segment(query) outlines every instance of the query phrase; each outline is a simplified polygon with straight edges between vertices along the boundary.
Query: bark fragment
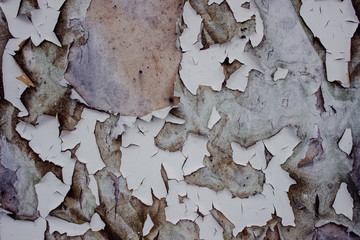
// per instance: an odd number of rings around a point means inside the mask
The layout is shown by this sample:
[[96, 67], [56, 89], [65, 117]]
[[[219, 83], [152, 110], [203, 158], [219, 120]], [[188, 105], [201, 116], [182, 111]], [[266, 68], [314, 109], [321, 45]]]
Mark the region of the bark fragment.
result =
[[11, 36], [7, 26], [7, 22], [4, 14], [1, 8], [0, 10], [0, 57], [0, 97], [2, 98], [4, 97], [3, 86], [2, 73], [3, 75], [2, 62], [2, 57], [4, 52], [5, 46], [10, 38], [11, 38]]
[[96, 206], [95, 202], [95, 198], [88, 186], [89, 182], [87, 168], [86, 170], [86, 165], [78, 161], [77, 161], [74, 169], [72, 186], [70, 190], [64, 200], [64, 202], [50, 213], [51, 216], [55, 216], [57, 217], [73, 223], [81, 224], [85, 222], [90, 222], [91, 218], [94, 213], [94, 210]]
[[360, 237], [351, 232], [348, 232], [347, 228], [343, 226], [332, 223], [329, 223], [317, 228], [316, 233], [316, 239], [319, 240], [334, 240], [338, 239], [347, 240], [353, 240], [360, 239]]
[[322, 139], [319, 135], [318, 138], [314, 139], [310, 139], [310, 141], [308, 145], [308, 147], [305, 158], [299, 161], [298, 166], [299, 167], [301, 167], [307, 164], [312, 163], [314, 159], [318, 156], [321, 156], [324, 152], [322, 145]]
[[352, 170], [350, 174], [351, 174], [351, 178], [355, 185], [358, 191], [360, 191], [360, 143], [359, 143], [354, 147], [353, 154], [354, 159], [353, 166]]
[[176, 104], [178, 100], [173, 97], [173, 84], [178, 70], [181, 54], [176, 48], [175, 44], [177, 36], [176, 31], [176, 23], [182, 8], [181, 2], [177, 1], [107, 1], [93, 0], [90, 5], [85, 19], [82, 23], [89, 36], [85, 45], [74, 44], [70, 49], [69, 60], [69, 66], [64, 78], [69, 81], [90, 106], [102, 110], [134, 116], [143, 116], [155, 110]]
[[255, 31], [255, 17], [249, 20], [242, 23], [237, 23], [230, 8], [226, 1], [224, 1], [220, 4], [214, 4], [208, 5], [207, 0], [190, 0], [191, 5], [203, 19], [203, 26], [201, 30], [201, 41], [204, 48], [205, 49], [209, 48], [211, 45], [224, 43], [230, 41], [234, 36], [238, 35], [242, 36], [246, 36]]

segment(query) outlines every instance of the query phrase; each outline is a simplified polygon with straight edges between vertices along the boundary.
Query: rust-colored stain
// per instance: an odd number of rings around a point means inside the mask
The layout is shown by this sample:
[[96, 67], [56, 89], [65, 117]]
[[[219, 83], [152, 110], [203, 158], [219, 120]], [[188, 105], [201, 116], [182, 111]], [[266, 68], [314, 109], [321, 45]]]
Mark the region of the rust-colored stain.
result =
[[137, 1], [116, 0], [108, 1], [93, 0], [88, 10], [86, 19], [82, 24], [88, 32], [88, 40], [84, 46], [74, 44], [70, 49], [69, 58], [69, 66], [64, 78], [71, 83], [77, 91], [91, 107], [124, 115], [141, 116], [158, 109], [177, 104], [178, 100], [173, 95], [174, 83], [181, 58], [181, 53], [176, 47], [176, 23], [182, 10], [182, 1], [163, 1], [155, 0], [147, 1], [143, 0]]
[[[27, 85], [27, 87], [35, 87], [35, 86], [28, 76], [27, 76], [16, 61], [14, 60], [16, 64], [19, 68], [22, 74], [19, 76], [15, 78], [21, 81]], [[24, 42], [23, 40], [22, 44], [23, 46], [23, 42]]]

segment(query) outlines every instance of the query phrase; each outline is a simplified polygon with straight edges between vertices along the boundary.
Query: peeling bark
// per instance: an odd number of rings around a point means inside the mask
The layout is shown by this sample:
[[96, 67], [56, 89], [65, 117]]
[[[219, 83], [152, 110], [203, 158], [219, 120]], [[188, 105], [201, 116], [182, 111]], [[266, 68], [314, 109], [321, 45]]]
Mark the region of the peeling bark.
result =
[[[86, 165], [77, 161], [70, 191], [61, 205], [50, 214], [73, 223], [89, 223], [94, 213], [99, 213], [106, 227], [99, 231], [88, 230], [84, 235], [73, 237], [56, 232], [50, 234], [49, 225], [44, 239], [200, 239], [203, 233], [199, 221], [209, 217], [223, 229], [222, 239], [360, 239], [360, 202], [358, 194], [360, 187], [360, 176], [359, 79], [359, 28], [351, 41], [351, 60], [348, 65], [352, 85], [347, 89], [326, 81], [325, 62], [325, 49], [303, 21], [299, 13], [301, 0], [255, 1], [242, 3], [241, 7], [248, 10], [255, 6], [259, 14], [243, 22], [237, 22], [228, 2], [218, 1], [210, 5], [204, 0], [189, 0], [190, 4], [202, 22], [197, 39], [202, 51], [227, 45], [235, 38], [246, 39], [256, 31], [261, 16], [264, 28], [264, 38], [256, 48], [248, 40], [243, 54], [249, 55], [262, 68], [250, 70], [244, 92], [227, 89], [226, 82], [240, 69], [248, 66], [245, 61], [235, 60], [230, 63], [229, 56], [218, 60], [216, 54], [207, 56], [216, 60], [225, 77], [220, 90], [215, 92], [209, 87], [200, 85], [195, 95], [188, 90], [178, 75], [181, 53], [176, 47], [177, 33], [183, 33], [188, 26], [179, 17], [182, 10], [182, 2], [170, 1], [140, 2], [85, 0], [68, 0], [64, 3], [55, 32], [63, 46], [59, 47], [47, 41], [35, 48], [30, 38], [14, 57], [35, 87], [26, 90], [20, 99], [29, 111], [29, 116], [19, 118], [17, 109], [4, 99], [0, 99], [0, 207], [11, 212], [14, 219], [39, 220], [38, 201], [34, 187], [46, 173], [53, 172], [61, 182], [62, 168], [52, 163], [42, 161], [14, 129], [19, 121], [34, 125], [42, 114], [58, 116], [60, 133], [76, 130], [84, 109], [94, 108], [110, 112], [107, 121], [94, 123], [95, 129], [86, 129], [95, 137], [104, 167], [90, 176]], [[154, 139], [155, 149], [174, 153], [182, 150], [189, 135], [203, 136], [208, 140], [206, 148], [210, 156], [196, 160], [205, 166], [176, 181], [218, 196], [223, 192], [229, 193], [229, 200], [240, 199], [245, 202], [253, 197], [264, 197], [266, 188], [274, 189], [265, 175], [278, 156], [266, 145], [262, 151], [266, 162], [263, 168], [255, 168], [250, 161], [242, 166], [234, 162], [231, 144], [236, 143], [245, 149], [274, 137], [282, 128], [291, 127], [297, 130], [297, 136], [301, 141], [281, 164], [274, 175], [284, 174], [295, 183], [281, 191], [295, 217], [295, 226], [283, 224], [284, 219], [279, 218], [283, 207], [265, 206], [251, 216], [236, 223], [213, 203], [206, 214], [202, 209], [202, 205], [196, 202], [191, 210], [191, 201], [202, 194], [176, 193], [174, 203], [187, 207], [185, 213], [194, 220], [181, 220], [173, 224], [168, 221], [166, 211], [172, 203], [169, 198], [172, 180], [163, 163], [156, 172], [166, 189], [161, 199], [156, 198], [151, 185], [152, 206], [146, 205], [134, 195], [135, 188], [130, 191], [127, 182], [120, 169], [124, 160], [120, 149], [124, 138], [112, 131], [124, 115], [141, 116], [160, 108], [173, 105], [178, 106], [169, 113], [184, 120], [183, 124], [167, 122]], [[332, 206], [341, 182], [346, 183], [354, 204], [352, 220], [336, 212]], [[0, 13], [0, 53], [3, 54], [6, 42], [11, 37], [1, 8]], [[347, 154], [337, 145], [346, 129], [351, 129], [353, 149]], [[19, 12], [31, 19], [31, 11], [40, 7], [36, 0], [22, 0]], [[261, 213], [263, 209], [274, 210], [262, 227], [246, 223]], [[208, 128], [210, 114], [215, 107], [221, 118], [212, 128]], [[95, 194], [90, 188], [89, 178], [95, 179], [99, 191], [100, 205], [96, 205]], [[142, 235], [147, 214], [155, 224], [147, 236]], [[274, 73], [280, 68], [288, 70], [286, 78], [275, 82]], [[89, 103], [90, 107], [73, 98], [74, 89]], [[77, 144], [71, 151], [73, 159], [80, 147], [86, 145], [85, 141]], [[353, 0], [353, 6], [359, 16], [359, 0]], [[131, 123], [123, 123], [124, 132], [129, 131]], [[64, 85], [63, 74], [74, 86]], [[150, 123], [160, 118], [154, 115], [148, 119]], [[244, 221], [242, 229], [235, 228]], [[93, 156], [86, 156], [91, 161]]]
[[176, 77], [181, 56], [180, 51], [176, 49], [176, 22], [180, 14], [182, 6], [181, 2], [175, 1], [143, 1], [139, 2], [117, 1], [104, 2], [96, 0], [91, 2], [85, 19], [82, 23], [89, 36], [85, 45], [71, 45], [69, 58], [69, 66], [64, 78], [69, 81], [91, 107], [124, 115], [142, 116], [156, 110], [175, 104], [179, 101], [173, 96], [173, 82]]

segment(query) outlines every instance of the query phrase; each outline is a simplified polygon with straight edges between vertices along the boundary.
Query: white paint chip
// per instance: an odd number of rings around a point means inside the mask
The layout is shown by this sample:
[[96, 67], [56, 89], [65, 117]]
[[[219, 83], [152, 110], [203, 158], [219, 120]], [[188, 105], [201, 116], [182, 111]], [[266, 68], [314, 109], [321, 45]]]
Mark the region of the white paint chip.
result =
[[344, 131], [343, 135], [338, 144], [339, 148], [344, 152], [349, 155], [351, 152], [353, 144], [352, 137], [351, 129], [349, 128], [348, 128]]
[[208, 126], [206, 126], [210, 129], [212, 129], [215, 124], [221, 119], [221, 117], [217, 110], [216, 109], [215, 105], [212, 109], [211, 114], [208, 121]]
[[180, 38], [181, 47], [184, 53], [181, 63], [180, 76], [186, 88], [195, 96], [199, 86], [209, 86], [215, 91], [220, 91], [222, 87], [225, 76], [221, 63], [228, 57], [230, 63], [236, 59], [245, 65], [243, 66], [230, 76], [226, 83], [226, 87], [233, 90], [245, 91], [247, 85], [249, 73], [253, 69], [263, 71], [257, 59], [244, 51], [246, 43], [250, 41], [253, 46], [257, 46], [261, 41], [263, 37], [263, 24], [257, 8], [255, 4], [250, 4], [250, 9], [242, 8], [241, 4], [247, 1], [243, 1], [231, 0], [227, 2], [236, 10], [236, 16], [240, 22], [242, 19], [249, 20], [255, 13], [256, 17], [256, 32], [250, 36], [243, 39], [238, 36], [236, 36], [229, 42], [220, 45], [218, 44], [211, 45], [208, 49], [202, 49], [202, 45], [198, 40], [198, 35], [200, 34], [201, 18], [191, 6], [188, 2], [185, 3], [183, 17], [187, 27], [183, 32]]
[[105, 228], [105, 224], [102, 220], [98, 213], [94, 213], [91, 219], [90, 226], [93, 232], [94, 231], [99, 231], [104, 229]]
[[208, 5], [210, 5], [214, 3], [219, 4], [220, 4], [225, 0], [209, 0], [208, 3]]
[[266, 147], [270, 153], [274, 156], [278, 156], [282, 159], [281, 161], [281, 165], [285, 162], [287, 158], [291, 156], [293, 151], [292, 150], [299, 144], [300, 140], [298, 136], [297, 135], [297, 130], [296, 128], [284, 127], [279, 133], [272, 137], [268, 139], [264, 139], [263, 142]]
[[63, 201], [67, 193], [70, 189], [70, 186], [63, 183], [52, 173], [48, 172], [41, 180], [38, 184], [35, 185], [35, 189], [37, 194], [39, 203], [38, 204], [38, 209], [42, 217], [46, 217], [49, 213], [51, 211], [60, 205]]
[[351, 47], [351, 39], [358, 26], [359, 22], [352, 4], [351, 0], [337, 1], [326, 1], [306, 0], [302, 0], [302, 4], [300, 10], [300, 14], [316, 38], [317, 36], [326, 49], [326, 66], [327, 78], [329, 82], [339, 81], [343, 87], [350, 87], [350, 82], [348, 68], [348, 62], [350, 61]]
[[226, 1], [230, 7], [237, 22], [244, 22], [250, 19], [254, 14], [254, 9], [249, 9], [241, 7], [241, 5], [245, 3], [250, 2], [250, 0], [226, 0]]
[[185, 52], [192, 50], [195, 48], [195, 43], [198, 42], [198, 36], [200, 33], [202, 19], [191, 6], [189, 2], [185, 2], [184, 6], [183, 7], [183, 12], [182, 16], [184, 21], [187, 26], [187, 27], [183, 32], [179, 38], [182, 51]]
[[247, 67], [243, 66], [242, 66], [232, 74], [226, 82], [226, 87], [233, 90], [237, 90], [241, 92], [244, 92], [247, 86], [248, 80], [249, 69]]
[[301, 141], [297, 135], [297, 128], [284, 127], [279, 133], [272, 137], [268, 139], [263, 140], [266, 147], [269, 151], [274, 156], [269, 163], [266, 169], [263, 171], [265, 174], [266, 183], [273, 187], [274, 199], [273, 203], [276, 209], [277, 215], [282, 218], [282, 224], [285, 226], [295, 226], [295, 217], [293, 213], [287, 193], [291, 185], [297, 183], [289, 175], [289, 173], [282, 169], [281, 166], [293, 153], [293, 150], [299, 143]]
[[239, 144], [235, 142], [232, 142], [231, 145], [233, 152], [232, 157], [233, 155], [233, 161], [237, 164], [244, 166], [246, 166], [249, 162], [250, 158], [252, 158], [255, 154], [255, 152], [251, 151], [249, 151], [245, 148], [243, 147]]
[[231, 145], [233, 152], [233, 161], [238, 164], [241, 165], [245, 166], [249, 163], [250, 163], [252, 167], [258, 170], [261, 170], [266, 168], [266, 161], [264, 153], [264, 145], [262, 141], [260, 141], [255, 144], [246, 149], [247, 148], [244, 148], [239, 144], [235, 142], [232, 142]]
[[43, 240], [45, 235], [46, 227], [46, 223], [45, 219], [40, 217], [34, 221], [16, 220], [5, 214], [0, 213], [0, 239], [7, 240], [22, 240], [26, 239], [37, 240]]
[[143, 227], [143, 236], [144, 236], [148, 235], [150, 231], [154, 225], [154, 224], [151, 219], [148, 213], [147, 216], [147, 217]]
[[89, 230], [90, 228], [90, 224], [86, 222], [87, 223], [79, 224], [71, 223], [62, 219], [56, 217], [48, 216], [46, 219], [49, 225], [49, 233], [51, 234], [55, 232], [56, 231], [60, 233], [61, 234], [67, 234], [67, 236], [77, 236], [85, 234], [85, 232]]
[[152, 205], [152, 192], [159, 199], [166, 196], [166, 188], [161, 175], [161, 166], [164, 166], [165, 171], [167, 172], [168, 178], [172, 179], [183, 180], [183, 173], [180, 167], [184, 164], [185, 158], [181, 152], [170, 152], [161, 150], [155, 146], [154, 139], [165, 124], [165, 120], [156, 118], [155, 118], [150, 122], [148, 122], [138, 119], [132, 128], [128, 128], [122, 135], [122, 147], [120, 148], [122, 153], [122, 163], [120, 167], [120, 171], [127, 182], [128, 188], [133, 190], [133, 195], [142, 201], [145, 205]]
[[263, 21], [260, 14], [255, 2], [256, 1], [251, 1], [250, 4], [250, 11], [251, 9], [254, 13], [256, 21], [256, 24], [255, 29], [257, 31], [249, 36], [251, 44], [253, 47], [257, 47], [261, 42], [264, 36], [264, 28]]
[[190, 174], [203, 167], [204, 167], [203, 160], [205, 156], [210, 156], [210, 154], [207, 149], [207, 145], [208, 139], [205, 137], [199, 136], [195, 136], [190, 134], [184, 144], [182, 150], [183, 155], [187, 158], [183, 166], [183, 171], [185, 176]]
[[91, 229], [93, 231], [99, 231], [105, 228], [105, 224], [97, 213], [94, 213], [94, 214], [91, 219], [90, 223], [86, 222], [82, 224], [75, 224], [59, 218], [51, 216], [46, 217], [46, 219], [49, 225], [49, 230], [50, 234], [54, 233], [56, 231], [60, 233], [61, 234], [67, 234], [68, 237], [73, 236], [79, 236], [84, 235], [87, 231]]
[[96, 204], [99, 205], [100, 205], [99, 193], [98, 188], [97, 182], [94, 176], [95, 175], [89, 175], [89, 184], [88, 186], [95, 197], [96, 201]]
[[354, 208], [353, 200], [350, 194], [347, 189], [347, 184], [343, 182], [342, 182], [335, 198], [335, 200], [332, 206], [335, 210], [336, 214], [342, 214], [344, 215], [351, 220], [353, 219], [353, 206]]
[[71, 132], [62, 132], [60, 136], [62, 140], [62, 150], [69, 150], [74, 148], [77, 144], [81, 144], [80, 145], [75, 154], [80, 162], [85, 163], [90, 174], [95, 174], [99, 170], [105, 167], [105, 165], [101, 158], [94, 133], [95, 127], [97, 121], [104, 122], [110, 115], [100, 112], [84, 108], [83, 113], [82, 111], [81, 119], [78, 123], [75, 130]]
[[165, 119], [166, 122], [168, 122], [176, 124], [180, 124], [180, 125], [185, 123], [186, 121], [183, 119], [177, 117], [169, 113], [169, 114]]
[[57, 118], [47, 115], [43, 115], [38, 118], [36, 125], [26, 124], [23, 122], [19, 122], [16, 128], [21, 137], [29, 141], [29, 145], [34, 152], [38, 154], [40, 158], [44, 161], [49, 161], [53, 163], [62, 167], [62, 171], [64, 183], [71, 185], [74, 168], [75, 164], [75, 160], [71, 158], [71, 154], [70, 151], [61, 152], [61, 140], [59, 137], [59, 127], [60, 125]]
[[282, 80], [285, 79], [288, 73], [288, 69], [282, 68], [280, 67], [279, 66], [274, 74], [274, 81]]
[[[197, 90], [200, 85], [209, 86], [215, 91], [220, 91], [225, 77], [221, 63], [225, 58], [225, 53], [222, 61], [219, 61], [213, 58], [211, 51], [215, 47], [214, 45], [209, 48], [205, 50], [200, 50], [200, 47], [191, 51], [183, 53], [181, 64], [181, 68], [179, 72], [182, 80], [187, 89], [194, 95], [196, 95]], [[196, 59], [196, 63], [194, 63], [194, 59]]]
[[223, 238], [223, 229], [216, 221], [212, 216], [212, 215], [209, 214], [202, 218], [200, 217], [197, 218], [195, 222], [196, 222], [200, 229], [200, 239], [213, 240], [222, 240]]

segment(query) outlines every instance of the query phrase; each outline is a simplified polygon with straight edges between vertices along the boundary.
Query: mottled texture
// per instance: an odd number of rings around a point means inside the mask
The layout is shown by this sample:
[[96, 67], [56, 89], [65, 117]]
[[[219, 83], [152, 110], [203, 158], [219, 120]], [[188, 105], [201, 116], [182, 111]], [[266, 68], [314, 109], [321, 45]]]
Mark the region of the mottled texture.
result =
[[220, 5], [214, 4], [208, 5], [208, 0], [190, 0], [191, 5], [203, 19], [203, 25], [201, 31], [201, 42], [204, 48], [205, 49], [214, 44], [218, 44], [225, 43], [229, 41], [236, 35], [242, 36], [246, 36], [255, 31], [255, 17], [249, 20], [242, 23], [237, 23], [230, 8], [226, 1], [223, 1]]
[[[177, 75], [180, 53], [175, 47], [176, 41], [175, 26], [181, 10], [180, 2], [160, 1], [156, 4], [170, 4], [177, 14], [169, 14], [163, 6], [164, 15], [158, 14], [152, 19], [146, 14], [152, 7], [134, 7], [135, 1], [109, 1], [67, 0], [62, 8], [59, 22], [55, 31], [64, 47], [45, 42], [36, 48], [29, 40], [15, 57], [21, 67], [35, 84], [35, 88], [27, 89], [21, 98], [29, 112], [29, 116], [19, 119], [15, 108], [4, 99], [0, 99], [0, 197], [1, 207], [11, 211], [13, 218], [34, 220], [39, 217], [34, 186], [49, 170], [62, 180], [61, 167], [41, 160], [20, 137], [14, 129], [19, 120], [35, 124], [38, 117], [44, 114], [59, 117], [60, 131], [71, 131], [75, 129], [85, 105], [70, 98], [72, 86], [64, 86], [60, 84], [66, 71], [81, 81], [90, 76], [100, 81], [74, 86], [85, 99], [86, 94], [80, 91], [93, 88], [96, 94], [89, 92], [87, 101], [93, 101], [92, 107], [116, 112], [114, 109], [104, 108], [113, 103], [118, 104], [119, 112], [140, 115], [154, 110], [152, 103], [139, 104], [129, 98], [130, 104], [121, 103], [126, 98], [126, 91], [134, 91], [131, 96], [145, 101], [160, 96], [161, 104], [157, 108], [169, 105], [175, 79], [175, 95], [180, 96], [180, 104], [170, 113], [185, 120], [184, 124], [167, 123], [155, 140], [157, 146], [163, 150], [180, 151], [189, 134], [205, 136], [210, 140], [206, 146], [211, 156], [203, 158], [204, 167], [184, 178], [187, 184], [210, 188], [215, 191], [229, 190], [233, 196], [245, 198], [260, 193], [266, 180], [263, 172], [256, 170], [250, 165], [240, 166], [232, 160], [232, 141], [248, 148], [257, 142], [275, 135], [285, 126], [297, 127], [301, 143], [294, 149], [294, 153], [281, 167], [297, 182], [289, 188], [288, 196], [295, 218], [295, 227], [283, 226], [276, 211], [266, 225], [245, 227], [236, 237], [232, 232], [235, 227], [218, 209], [213, 208], [210, 213], [223, 230], [223, 239], [312, 239], [359, 239], [360, 231], [359, 160], [360, 125], [359, 100], [359, 29], [355, 34], [352, 43], [352, 59], [349, 65], [351, 84], [350, 89], [343, 89], [337, 84], [327, 82], [324, 67], [324, 49], [299, 16], [300, 0], [258, 0], [254, 1], [264, 22], [264, 39], [255, 49], [248, 43], [245, 51], [254, 57], [263, 68], [263, 72], [250, 71], [248, 84], [244, 92], [233, 91], [225, 88], [216, 93], [207, 87], [200, 87], [195, 96], [188, 91]], [[89, 222], [93, 213], [98, 213], [106, 225], [104, 230], [98, 232], [88, 231], [82, 236], [70, 237], [64, 234], [46, 232], [45, 239], [200, 239], [200, 227], [194, 222], [183, 220], [174, 225], [167, 221], [165, 211], [167, 204], [166, 198], [158, 199], [153, 195], [153, 206], [147, 206], [133, 196], [120, 172], [122, 136], [112, 136], [111, 131], [119, 119], [119, 115], [111, 114], [105, 122], [96, 124], [95, 136], [105, 167], [94, 174], [99, 189], [100, 205], [94, 204], [94, 197], [89, 188], [89, 178], [85, 164], [76, 163], [72, 186], [64, 201], [51, 215], [77, 223]], [[209, 6], [205, 0], [190, 0], [191, 5], [202, 18], [203, 23], [199, 38], [205, 48], [218, 43], [227, 43], [236, 35], [247, 36], [255, 31], [255, 18], [243, 23], [237, 23], [226, 2]], [[337, 214], [332, 206], [341, 182], [347, 183], [349, 192], [354, 200], [353, 220]], [[338, 142], [346, 128], [351, 128], [354, 148], [349, 156], [339, 149]], [[118, 91], [109, 85], [116, 77], [111, 72], [123, 71], [125, 65], [131, 83]], [[148, 82], [148, 77], [162, 70], [156, 70], [156, 65], [171, 68], [172, 74], [166, 77], [167, 88], [157, 83], [158, 79]], [[164, 63], [157, 62], [147, 55], [153, 52], [126, 46], [134, 42], [145, 42], [147, 47], [154, 51], [160, 48]], [[226, 60], [222, 64], [227, 79], [244, 64], [237, 61], [230, 63]], [[220, 120], [211, 130], [207, 128], [208, 120], [214, 105], [221, 116]], [[165, 33], [164, 40], [157, 44], [152, 36], [168, 22], [171, 34]], [[272, 77], [278, 67], [287, 68], [289, 72], [285, 80], [274, 82]], [[91, 65], [75, 70], [74, 62], [67, 62], [74, 60], [83, 49], [82, 61], [91, 61]], [[148, 214], [155, 224], [147, 236], [143, 234], [144, 222]], [[36, 1], [22, 0], [21, 12], [28, 15]], [[172, 62], [165, 58], [165, 46], [170, 46], [175, 55]], [[265, 148], [267, 164], [273, 162], [271, 153]], [[125, 62], [114, 64], [121, 53], [125, 56]], [[100, 40], [91, 31], [105, 32]], [[354, 6], [359, 15], [358, 0], [353, 0]], [[141, 39], [136, 39], [140, 31], [147, 36]], [[168, 180], [164, 168], [162, 174], [165, 184]], [[132, 24], [122, 23], [123, 18], [127, 18]], [[159, 89], [164, 90], [165, 96], [158, 94]], [[179, 202], [185, 202], [187, 197], [180, 197]], [[150, 95], [142, 94], [150, 89], [151, 85]], [[112, 40], [107, 34], [115, 34]], [[106, 54], [100, 50], [107, 50], [111, 54]], [[96, 98], [103, 98], [104, 102], [99, 102]], [[76, 158], [74, 149], [71, 156]]]
[[61, 205], [55, 209], [50, 213], [51, 216], [55, 216], [70, 222], [81, 224], [85, 222], [90, 222], [92, 216], [93, 216], [96, 205], [94, 196], [88, 186], [89, 184], [88, 172], [86, 168], [86, 165], [78, 161], [77, 161], [75, 165], [75, 169], [73, 175], [72, 186], [66, 197]]
[[2, 68], [2, 56], [4, 52], [4, 50], [8, 40], [11, 38], [7, 25], [7, 22], [4, 14], [1, 8], [0, 10], [0, 57], [1, 55], [0, 60], [0, 98], [3, 98], [4, 96], [2, 80], [3, 69]]
[[186, 182], [190, 184], [209, 188], [217, 191], [225, 189], [229, 189], [232, 195], [240, 198], [244, 198], [261, 193], [263, 184], [265, 180], [264, 173], [260, 171], [254, 169], [249, 165], [245, 166], [240, 166], [236, 164], [230, 159], [228, 159], [228, 162], [225, 162], [225, 155], [223, 160], [225, 163], [212, 164], [213, 159], [209, 158], [205, 158], [204, 163], [205, 163], [205, 167], [185, 177]]
[[359, 143], [354, 147], [353, 154], [354, 159], [353, 166], [352, 170], [350, 174], [351, 174], [351, 178], [355, 185], [358, 191], [360, 192], [360, 143]]
[[339, 239], [346, 240], [353, 240], [360, 239], [360, 237], [355, 235], [354, 233], [350, 232], [346, 229], [346, 227], [332, 223], [329, 223], [317, 228], [316, 233], [316, 240], [335, 240]]
[[[8, 210], [12, 212], [17, 212], [17, 210], [19, 202], [17, 198], [17, 194], [16, 190], [14, 186], [17, 179], [15, 171], [11, 171], [11, 170], [6, 168], [0, 164], [0, 201], [1, 207]], [[0, 157], [3, 158], [3, 156]]]
[[132, 1], [120, 0], [108, 1], [92, 0], [86, 18], [82, 23], [88, 34], [86, 45], [79, 45], [75, 44], [70, 48], [69, 63], [65, 77], [91, 107], [124, 115], [143, 116], [155, 110], [176, 104], [177, 100], [173, 96], [173, 83], [175, 79], [182, 53], [176, 49], [176, 22], [180, 14], [182, 6], [181, 1], [174, 0], [170, 1]]

